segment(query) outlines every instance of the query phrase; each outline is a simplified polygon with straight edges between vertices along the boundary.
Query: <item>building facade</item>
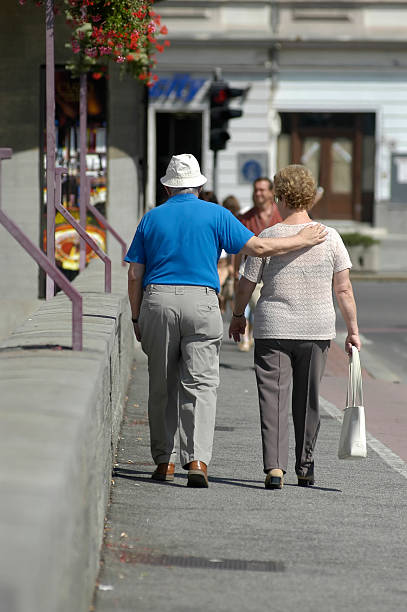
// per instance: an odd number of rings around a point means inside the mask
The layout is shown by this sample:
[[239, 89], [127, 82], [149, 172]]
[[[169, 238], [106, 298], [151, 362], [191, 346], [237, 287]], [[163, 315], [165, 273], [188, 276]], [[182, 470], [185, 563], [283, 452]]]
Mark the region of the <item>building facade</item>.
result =
[[[23, 7], [15, 0], [3, 0], [0, 9], [0, 146], [13, 148], [13, 158], [2, 163], [1, 184], [2, 208], [19, 226], [35, 245], [44, 247], [44, 221], [46, 214], [46, 197], [44, 180], [45, 134], [45, 10], [28, 1]], [[109, 67], [109, 79], [95, 71], [88, 79], [88, 140], [87, 163], [88, 173], [92, 178], [92, 203], [98, 206], [121, 236], [129, 243], [145, 207], [144, 197], [146, 146], [146, 88], [130, 78], [121, 79], [117, 67]], [[67, 166], [70, 172], [69, 181], [64, 185], [63, 198], [67, 206], [77, 207], [79, 194], [78, 82], [73, 80], [65, 68], [70, 56], [70, 50], [65, 46], [70, 37], [62, 16], [58, 16], [55, 25], [56, 99], [56, 120], [57, 166]], [[21, 318], [29, 314], [43, 294], [43, 280], [36, 264], [2, 226], [0, 226], [0, 250], [3, 272], [0, 278], [0, 337], [12, 330]], [[70, 260], [70, 229], [62, 224], [56, 237], [57, 256], [66, 257], [68, 269], [76, 264]], [[120, 261], [121, 251], [115, 239], [107, 235], [106, 239], [108, 252], [113, 261]]]
[[407, 4], [402, 0], [214, 0], [164, 0], [160, 5], [160, 13], [168, 26], [171, 48], [159, 64], [159, 81], [150, 93], [148, 153], [149, 165], [147, 193], [148, 205], [154, 205], [160, 198], [159, 177], [171, 153], [190, 150], [199, 156], [211, 187], [213, 162], [208, 140], [209, 128], [208, 90], [215, 68], [221, 68], [223, 78], [233, 86], [248, 90], [245, 96], [233, 103], [244, 111], [242, 117], [229, 121], [230, 138], [226, 149], [218, 154], [218, 196], [220, 200], [230, 194], [236, 195], [244, 209], [251, 205], [251, 180], [258, 174], [273, 175], [277, 169], [289, 163], [302, 163], [310, 167], [325, 193], [314, 210], [314, 216], [348, 232], [356, 230], [381, 238], [379, 269], [385, 270], [407, 269], [407, 43]]

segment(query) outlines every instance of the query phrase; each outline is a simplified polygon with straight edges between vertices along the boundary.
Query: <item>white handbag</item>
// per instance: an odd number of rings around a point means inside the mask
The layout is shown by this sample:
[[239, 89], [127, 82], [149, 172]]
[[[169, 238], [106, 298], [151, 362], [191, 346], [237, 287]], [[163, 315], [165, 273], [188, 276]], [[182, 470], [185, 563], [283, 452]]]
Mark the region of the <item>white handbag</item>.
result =
[[362, 377], [359, 354], [357, 348], [352, 346], [352, 354], [349, 358], [349, 368], [348, 385], [346, 405], [344, 412], [340, 438], [338, 452], [339, 459], [354, 459], [365, 458], [367, 455], [365, 422], [365, 413], [363, 403]]

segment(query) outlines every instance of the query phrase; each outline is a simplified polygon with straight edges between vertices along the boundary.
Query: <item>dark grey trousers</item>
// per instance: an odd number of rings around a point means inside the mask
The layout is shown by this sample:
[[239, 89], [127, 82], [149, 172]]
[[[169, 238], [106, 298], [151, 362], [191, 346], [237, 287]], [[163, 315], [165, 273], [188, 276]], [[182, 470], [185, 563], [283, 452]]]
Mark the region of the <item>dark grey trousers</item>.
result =
[[296, 456], [295, 471], [298, 476], [312, 476], [314, 471], [313, 454], [320, 426], [319, 405], [319, 386], [325, 367], [327, 354], [330, 344], [330, 340], [299, 340], [255, 339], [254, 360], [259, 399], [264, 469], [265, 473], [274, 468], [279, 468], [286, 472], [288, 461], [288, 418], [290, 399], [292, 400], [292, 411], [295, 434], [295, 452]]

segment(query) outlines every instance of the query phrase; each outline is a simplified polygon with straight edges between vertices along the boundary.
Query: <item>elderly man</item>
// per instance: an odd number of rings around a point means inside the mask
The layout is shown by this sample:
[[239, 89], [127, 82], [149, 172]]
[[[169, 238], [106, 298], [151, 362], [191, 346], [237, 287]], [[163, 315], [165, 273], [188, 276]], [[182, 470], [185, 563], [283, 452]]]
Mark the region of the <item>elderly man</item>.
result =
[[[238, 216], [238, 219], [257, 236], [265, 229], [274, 225], [282, 220], [279, 212], [274, 200], [274, 186], [272, 181], [266, 177], [260, 177], [253, 182], [253, 195], [252, 195], [254, 206], [246, 212]], [[252, 294], [245, 312], [247, 321], [245, 333], [239, 345], [239, 350], [245, 351], [249, 351], [253, 341], [252, 337], [253, 317], [254, 310], [260, 295], [261, 284], [258, 284]], [[234, 264], [235, 270], [235, 281], [238, 281], [240, 274], [243, 270], [242, 260], [245, 261], [240, 255], [236, 255]]]
[[201, 173], [197, 160], [190, 153], [172, 157], [162, 182], [170, 198], [162, 205], [148, 212], [141, 221], [125, 259], [130, 262], [128, 288], [135, 334], [148, 358], [149, 382], [149, 395], [148, 406], [152, 456], [157, 466], [152, 476], [153, 480], [168, 481], [174, 480], [175, 460], [175, 436], [179, 427], [181, 465], [188, 473], [187, 486], [208, 488], [207, 466], [211, 459], [216, 409], [216, 392], [219, 381], [219, 353], [223, 330], [217, 295], [219, 288], [217, 262], [222, 249], [229, 253], [242, 253], [266, 257], [317, 244], [325, 240], [325, 232], [321, 226], [310, 227], [287, 239], [259, 239], [227, 210], [218, 205], [198, 199], [200, 190], [207, 180]]

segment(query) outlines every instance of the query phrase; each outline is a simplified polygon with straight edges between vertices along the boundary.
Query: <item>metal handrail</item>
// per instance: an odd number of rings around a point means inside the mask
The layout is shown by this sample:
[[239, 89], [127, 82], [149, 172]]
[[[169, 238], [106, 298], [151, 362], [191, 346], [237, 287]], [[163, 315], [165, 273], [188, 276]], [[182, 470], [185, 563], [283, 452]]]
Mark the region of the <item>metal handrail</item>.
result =
[[95, 253], [102, 259], [105, 264], [105, 293], [111, 293], [111, 260], [106, 254], [86, 231], [61, 203], [61, 197], [62, 191], [61, 187], [62, 179], [62, 174], [67, 174], [68, 170], [65, 168], [59, 167], [55, 169], [56, 176], [55, 185], [56, 183], [55, 196], [55, 207], [64, 217], [68, 222], [88, 244]]
[[121, 237], [111, 225], [100, 211], [94, 206], [90, 204], [91, 184], [91, 177], [87, 177], [87, 182], [86, 205], [87, 207], [101, 224], [106, 227], [121, 245], [122, 249], [122, 266], [125, 266], [126, 264], [124, 260], [127, 252], [127, 246], [125, 242]]
[[48, 258], [24, 233], [1, 209], [1, 160], [12, 158], [12, 149], [8, 148], [0, 148], [0, 222], [5, 228], [37, 263], [53, 280], [60, 287], [72, 302], [72, 349], [80, 351], [83, 347], [82, 311], [82, 296], [71, 284], [65, 276]]

